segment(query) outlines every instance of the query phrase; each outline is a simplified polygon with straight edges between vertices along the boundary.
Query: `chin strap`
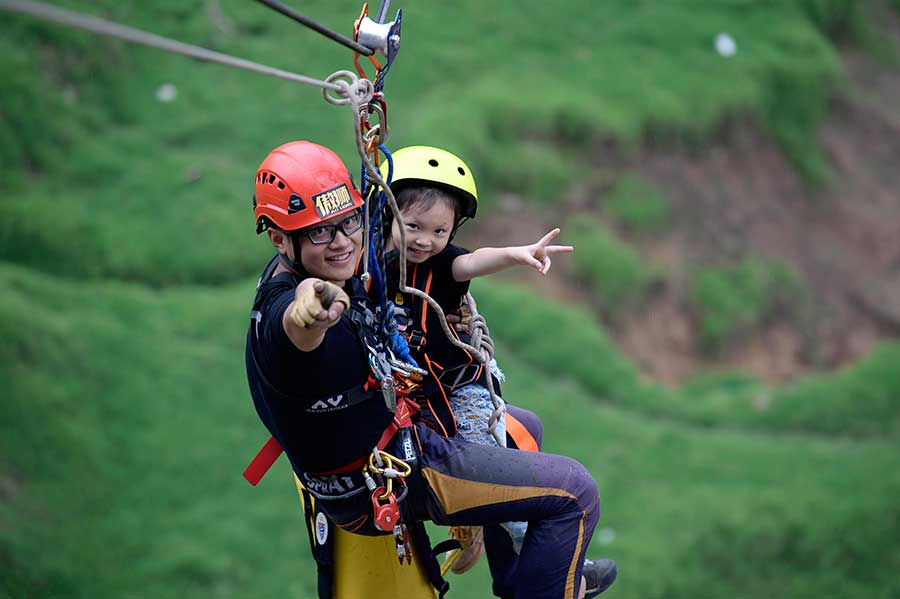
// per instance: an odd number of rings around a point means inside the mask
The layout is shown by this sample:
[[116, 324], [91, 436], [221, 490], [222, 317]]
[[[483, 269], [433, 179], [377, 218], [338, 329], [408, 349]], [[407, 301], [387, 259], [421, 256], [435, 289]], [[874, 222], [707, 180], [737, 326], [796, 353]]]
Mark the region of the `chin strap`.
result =
[[295, 231], [281, 231], [291, 242], [295, 258], [292, 262], [286, 254], [279, 252], [278, 256], [280, 263], [293, 274], [301, 279], [309, 278], [313, 276], [303, 267], [302, 263], [299, 259], [301, 250], [300, 235]]

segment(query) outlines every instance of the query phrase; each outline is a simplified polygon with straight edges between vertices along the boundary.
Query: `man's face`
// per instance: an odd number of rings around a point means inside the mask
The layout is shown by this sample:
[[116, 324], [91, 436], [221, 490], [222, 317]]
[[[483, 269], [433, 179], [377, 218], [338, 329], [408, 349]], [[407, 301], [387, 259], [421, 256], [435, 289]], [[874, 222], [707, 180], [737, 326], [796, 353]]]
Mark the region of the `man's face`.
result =
[[[354, 274], [362, 247], [363, 239], [362, 227], [358, 229], [348, 236], [340, 226], [334, 232], [334, 239], [327, 243], [315, 244], [304, 234], [300, 234], [301, 254], [300, 263], [313, 276], [342, 286]], [[303, 230], [309, 232], [318, 229], [320, 233], [326, 229], [346, 222], [352, 216], [345, 213]], [[294, 259], [292, 244], [287, 244], [289, 258]]]

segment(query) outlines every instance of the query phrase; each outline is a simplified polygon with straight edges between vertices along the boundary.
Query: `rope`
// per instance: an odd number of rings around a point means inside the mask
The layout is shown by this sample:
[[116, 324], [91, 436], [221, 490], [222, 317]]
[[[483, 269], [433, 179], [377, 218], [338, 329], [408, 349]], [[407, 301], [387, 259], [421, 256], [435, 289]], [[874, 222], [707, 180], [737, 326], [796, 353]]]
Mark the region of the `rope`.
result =
[[[494, 356], [494, 344], [489, 332], [486, 320], [477, 310], [477, 305], [471, 293], [466, 293], [466, 301], [471, 315], [469, 321], [470, 334], [473, 346], [482, 348], [485, 367], [489, 369], [489, 364]], [[488, 428], [500, 447], [506, 447], [506, 440], [505, 435], [501, 435], [497, 428], [500, 419], [506, 411], [505, 403], [496, 393], [493, 382], [493, 377], [489, 371], [486, 377], [486, 384], [494, 409], [489, 419], [489, 424]]]
[[375, 54], [373, 50], [323, 26], [315, 21], [304, 16], [291, 8], [273, 0], [258, 0], [256, 1], [331, 39], [361, 54], [368, 56]]
[[100, 34], [190, 57], [201, 61], [212, 62], [286, 80], [322, 88], [326, 91], [341, 93], [345, 91], [341, 85], [328, 81], [322, 81], [298, 74], [264, 65], [185, 43], [99, 18], [85, 15], [32, 0], [0, 0], [0, 9], [35, 17]]
[[[460, 340], [452, 333], [444, 312], [438, 303], [426, 293], [406, 285], [407, 267], [405, 233], [405, 224], [393, 193], [389, 186], [382, 177], [379, 169], [375, 168], [369, 158], [363, 139], [363, 134], [359, 117], [361, 103], [355, 94], [347, 94], [346, 99], [352, 106], [354, 133], [358, 153], [367, 174], [383, 190], [394, 217], [397, 221], [400, 235], [399, 245], [399, 290], [417, 297], [428, 303], [438, 316], [442, 329], [451, 343], [475, 356], [482, 363], [488, 366], [493, 356], [493, 342], [489, 334], [485, 320], [477, 312], [477, 308], [471, 294], [467, 294], [467, 301], [472, 314], [470, 325], [472, 344], [468, 344]], [[492, 377], [487, 375], [487, 387], [494, 406], [494, 411], [489, 420], [489, 429], [501, 447], [506, 447], [506, 441], [496, 430], [497, 423], [505, 410], [502, 400], [495, 394]], [[366, 265], [363, 276], [368, 275], [368, 255], [364, 261]]]

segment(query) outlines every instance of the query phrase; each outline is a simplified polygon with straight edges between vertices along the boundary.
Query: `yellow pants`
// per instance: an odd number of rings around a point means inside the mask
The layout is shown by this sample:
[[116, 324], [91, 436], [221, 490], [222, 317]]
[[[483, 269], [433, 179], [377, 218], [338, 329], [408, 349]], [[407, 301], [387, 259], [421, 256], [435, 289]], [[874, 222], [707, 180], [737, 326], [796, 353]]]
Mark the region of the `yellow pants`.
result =
[[[434, 589], [429, 582], [421, 561], [418, 556], [414, 556], [411, 564], [400, 564], [397, 557], [394, 539], [390, 535], [374, 537], [349, 533], [337, 527], [332, 527], [335, 545], [334, 599], [358, 599], [364, 597], [368, 599], [435, 599], [436, 595]], [[298, 493], [302, 488], [300, 481], [295, 477]]]

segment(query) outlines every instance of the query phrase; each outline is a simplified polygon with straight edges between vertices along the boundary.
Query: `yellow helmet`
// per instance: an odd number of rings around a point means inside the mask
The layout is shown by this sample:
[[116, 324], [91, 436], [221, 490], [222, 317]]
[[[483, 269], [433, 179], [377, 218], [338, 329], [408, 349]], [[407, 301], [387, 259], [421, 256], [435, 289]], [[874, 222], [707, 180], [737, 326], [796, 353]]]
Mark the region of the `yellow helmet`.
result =
[[[445, 150], [427, 146], [410, 146], [396, 151], [392, 154], [393, 162], [393, 176], [391, 188], [395, 193], [407, 186], [419, 184], [436, 184], [457, 193], [462, 201], [460, 217], [474, 218], [477, 207], [477, 191], [475, 181], [467, 165], [457, 156]], [[388, 163], [385, 159], [381, 166], [382, 176], [386, 178], [388, 173]]]

